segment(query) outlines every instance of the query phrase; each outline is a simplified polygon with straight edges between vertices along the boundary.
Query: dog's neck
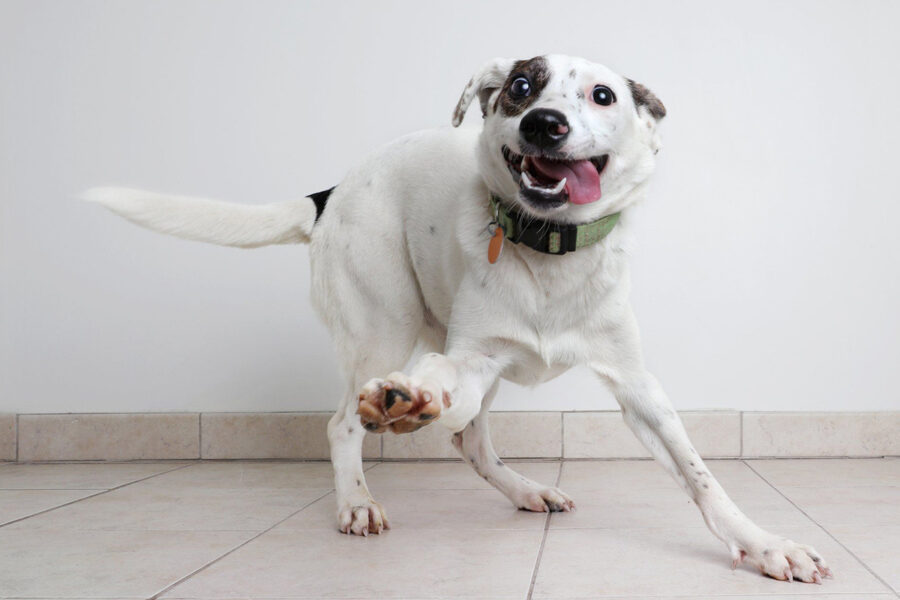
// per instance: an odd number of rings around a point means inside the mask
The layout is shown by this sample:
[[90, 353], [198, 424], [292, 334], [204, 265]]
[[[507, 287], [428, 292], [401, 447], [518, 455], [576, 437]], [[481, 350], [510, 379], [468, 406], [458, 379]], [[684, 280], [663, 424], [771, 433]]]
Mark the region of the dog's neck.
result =
[[578, 224], [571, 224], [536, 218], [521, 212], [505, 203], [499, 196], [490, 192], [489, 199], [493, 219], [496, 225], [502, 228], [504, 237], [511, 242], [524, 245], [544, 254], [561, 255], [594, 245], [604, 239], [615, 228], [620, 216], [620, 212], [616, 212], [586, 223]]

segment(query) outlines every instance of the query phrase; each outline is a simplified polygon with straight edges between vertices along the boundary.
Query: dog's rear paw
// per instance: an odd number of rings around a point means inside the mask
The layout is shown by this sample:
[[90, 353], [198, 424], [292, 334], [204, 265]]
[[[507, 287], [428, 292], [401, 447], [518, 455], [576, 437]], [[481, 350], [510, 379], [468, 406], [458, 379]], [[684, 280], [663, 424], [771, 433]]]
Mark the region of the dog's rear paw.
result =
[[362, 504], [356, 505], [345, 504], [339, 508], [337, 517], [339, 530], [343, 533], [357, 535], [366, 536], [370, 533], [379, 534], [383, 531], [390, 528], [384, 509], [375, 501], [369, 501]]
[[386, 380], [378, 379], [370, 380], [363, 388], [359, 396], [358, 413], [365, 429], [379, 434], [389, 428], [395, 433], [406, 433], [414, 431], [440, 417], [443, 404], [450, 405], [442, 390], [426, 384], [414, 386], [404, 374], [398, 372], [390, 374]]
[[525, 491], [517, 501], [517, 505], [519, 509], [535, 512], [569, 512], [575, 509], [575, 504], [569, 496], [557, 488], [549, 487]]
[[774, 536], [770, 535], [764, 544], [760, 547], [749, 550], [737, 549], [733, 550], [733, 568], [745, 560], [759, 569], [761, 573], [778, 580], [789, 581], [798, 580], [808, 583], [822, 584], [822, 579], [832, 577], [832, 572], [823, 559], [812, 547]]

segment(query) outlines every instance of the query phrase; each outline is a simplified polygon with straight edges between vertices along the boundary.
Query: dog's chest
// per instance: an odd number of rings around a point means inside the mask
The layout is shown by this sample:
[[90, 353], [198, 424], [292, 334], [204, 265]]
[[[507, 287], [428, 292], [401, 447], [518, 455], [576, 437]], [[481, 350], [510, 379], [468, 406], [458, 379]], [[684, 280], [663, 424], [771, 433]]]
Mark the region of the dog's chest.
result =
[[617, 323], [622, 305], [621, 272], [617, 266], [591, 264], [587, 261], [572, 261], [563, 268], [549, 261], [525, 266], [528, 272], [526, 278], [521, 271], [510, 275], [518, 281], [515, 305], [507, 305], [505, 316], [502, 320], [506, 326], [505, 338], [514, 341], [517, 350], [514, 361], [504, 373], [504, 378], [526, 385], [539, 383], [552, 379], [571, 367], [593, 361], [608, 342], [610, 325]]

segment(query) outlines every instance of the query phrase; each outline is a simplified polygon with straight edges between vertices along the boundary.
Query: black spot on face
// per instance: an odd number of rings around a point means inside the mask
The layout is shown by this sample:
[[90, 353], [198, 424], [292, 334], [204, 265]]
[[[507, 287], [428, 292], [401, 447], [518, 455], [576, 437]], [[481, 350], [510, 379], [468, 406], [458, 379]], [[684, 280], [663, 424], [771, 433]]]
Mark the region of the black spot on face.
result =
[[[537, 100], [550, 78], [549, 66], [544, 58], [539, 56], [525, 61], [516, 62], [498, 96], [497, 102], [502, 113], [506, 116], [515, 116], [522, 113]], [[527, 78], [530, 85], [530, 92], [527, 96], [521, 97], [512, 95], [511, 90], [512, 82], [521, 77]]]
[[771, 551], [769, 549], [765, 549], [763, 552], [764, 557], [769, 555]]
[[703, 486], [703, 488], [708, 489], [708, 484], [704, 483]]
[[585, 95], [584, 91], [579, 89], [579, 90], [576, 91], [576, 96], [579, 100], [583, 100], [585, 99]]
[[570, 79], [575, 79], [576, 75], [576, 71], [573, 67], [573, 69], [571, 69], [568, 75]]
[[354, 432], [354, 428], [352, 426], [348, 428], [348, 433], [352, 434]]

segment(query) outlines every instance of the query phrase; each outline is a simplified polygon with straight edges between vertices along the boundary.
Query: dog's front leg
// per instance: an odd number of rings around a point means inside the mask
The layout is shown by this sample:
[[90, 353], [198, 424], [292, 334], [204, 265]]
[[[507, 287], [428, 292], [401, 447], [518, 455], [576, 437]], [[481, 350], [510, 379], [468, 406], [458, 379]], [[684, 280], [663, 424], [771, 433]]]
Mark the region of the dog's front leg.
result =
[[708, 526], [714, 534], [726, 544], [732, 556], [734, 567], [745, 560], [767, 575], [777, 579], [821, 583], [822, 576], [829, 576], [831, 572], [820, 555], [812, 548], [774, 535], [760, 528], [740, 511], [710, 472], [688, 438], [682, 423], [656, 379], [644, 369], [636, 329], [632, 321], [610, 338], [616, 340], [616, 347], [605, 353], [605, 359], [592, 365], [595, 371], [611, 385], [627, 424], [650, 452], [678, 482], [699, 507]]
[[391, 428], [397, 434], [413, 431], [437, 419], [452, 432], [462, 431], [479, 413], [482, 400], [499, 376], [505, 362], [495, 354], [484, 351], [455, 350], [450, 346], [446, 354], [430, 353], [423, 355], [408, 374], [395, 372], [382, 379], [373, 379], [366, 384], [361, 392], [358, 411], [366, 428], [378, 432]]

